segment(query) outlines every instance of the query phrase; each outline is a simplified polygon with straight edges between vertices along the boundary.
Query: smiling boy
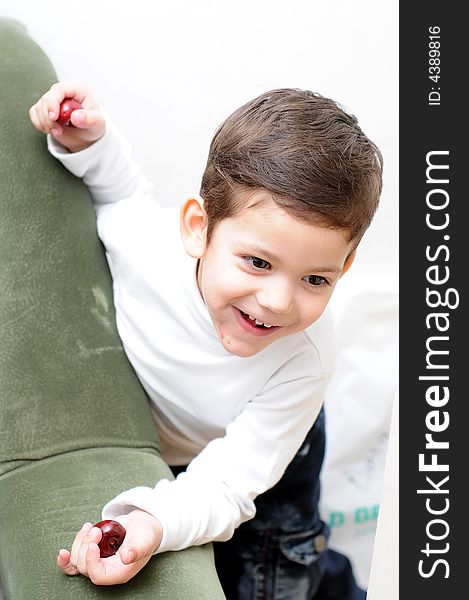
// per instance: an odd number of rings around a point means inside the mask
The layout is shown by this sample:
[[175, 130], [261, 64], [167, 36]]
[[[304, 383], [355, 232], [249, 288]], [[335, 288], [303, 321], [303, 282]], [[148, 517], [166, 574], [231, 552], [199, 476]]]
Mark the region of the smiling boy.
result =
[[[117, 324], [126, 353], [150, 399], [163, 455], [178, 478], [124, 491], [103, 508], [103, 518], [115, 518], [125, 525], [128, 535], [116, 556], [100, 560], [97, 543], [101, 533], [88, 522], [76, 536], [71, 551], [61, 549], [57, 564], [67, 575], [86, 574], [98, 585], [121, 583], [135, 575], [154, 554], [214, 541], [217, 568], [227, 598], [313, 599], [324, 575], [328, 530], [318, 514], [319, 476], [324, 452], [323, 395], [332, 370], [331, 329], [324, 311], [338, 281], [352, 263], [359, 242], [374, 216], [381, 190], [382, 162], [379, 150], [363, 133], [354, 118], [329, 99], [308, 91], [285, 89], [269, 91], [236, 110], [218, 129], [212, 141], [200, 192], [177, 208], [161, 208], [153, 198], [151, 187], [131, 160], [129, 146], [105, 119], [89, 91], [75, 84], [55, 84], [29, 111], [33, 125], [49, 135], [49, 150], [89, 186], [97, 214], [98, 233], [104, 243], [113, 280]], [[59, 106], [64, 97], [74, 97], [84, 108], [72, 114], [73, 129], [57, 124]], [[352, 588], [341, 600], [354, 597]]]
[[257, 190], [246, 194], [246, 204], [239, 214], [220, 222], [208, 248], [201, 243], [206, 222], [202, 203], [194, 199], [187, 202], [182, 209], [181, 218], [184, 245], [188, 254], [200, 260], [197, 276], [198, 287], [221, 343], [227, 351], [238, 356], [252, 356], [275, 341], [306, 329], [320, 317], [340, 276], [352, 264], [352, 245], [341, 232], [294, 219], [274, 202], [268, 192]]

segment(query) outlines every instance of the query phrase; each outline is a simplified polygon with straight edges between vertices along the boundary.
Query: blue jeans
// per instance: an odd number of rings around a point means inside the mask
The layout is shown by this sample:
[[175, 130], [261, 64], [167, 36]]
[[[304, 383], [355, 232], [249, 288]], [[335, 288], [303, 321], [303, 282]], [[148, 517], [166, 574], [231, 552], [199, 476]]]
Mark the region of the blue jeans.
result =
[[[329, 527], [320, 519], [318, 507], [320, 489], [319, 478], [325, 450], [325, 425], [323, 408], [299, 450], [278, 483], [256, 499], [256, 514], [254, 518], [238, 527], [229, 542], [214, 542], [215, 560], [218, 574], [228, 600], [337, 600], [364, 600], [365, 594], [357, 588], [347, 559], [336, 553], [330, 554], [327, 550]], [[176, 475], [185, 467], [172, 467]], [[337, 562], [337, 557], [344, 559], [345, 563]], [[331, 595], [334, 591], [339, 590], [340, 595]], [[343, 577], [344, 568], [350, 569]], [[328, 581], [327, 587], [321, 584]]]

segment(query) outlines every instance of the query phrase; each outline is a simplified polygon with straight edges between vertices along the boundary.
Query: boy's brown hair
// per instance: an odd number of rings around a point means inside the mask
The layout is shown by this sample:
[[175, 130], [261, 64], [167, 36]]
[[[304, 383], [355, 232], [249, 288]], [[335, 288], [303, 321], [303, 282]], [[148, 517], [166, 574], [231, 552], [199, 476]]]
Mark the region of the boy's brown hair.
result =
[[216, 131], [210, 146], [206, 168], [203, 175], [200, 192], [208, 218], [207, 237], [208, 242], [216, 225], [223, 219], [236, 215], [246, 204], [251, 192], [257, 189], [269, 191], [274, 201], [294, 217], [328, 227], [346, 230], [350, 239], [358, 242], [369, 225], [377, 208], [382, 187], [382, 156], [378, 148], [362, 131], [355, 117], [347, 113], [332, 100], [311, 91], [287, 88], [269, 91], [248, 102], [229, 116]]

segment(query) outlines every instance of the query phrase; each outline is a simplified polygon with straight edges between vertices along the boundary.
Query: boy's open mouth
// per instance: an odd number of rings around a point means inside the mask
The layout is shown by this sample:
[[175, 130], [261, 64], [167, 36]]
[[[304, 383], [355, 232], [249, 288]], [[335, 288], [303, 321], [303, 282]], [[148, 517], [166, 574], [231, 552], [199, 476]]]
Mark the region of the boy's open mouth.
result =
[[264, 323], [251, 316], [239, 309], [240, 313], [243, 318], [244, 319], [250, 323], [250, 325], [260, 329], [269, 329], [273, 327], [275, 327], [268, 323]]

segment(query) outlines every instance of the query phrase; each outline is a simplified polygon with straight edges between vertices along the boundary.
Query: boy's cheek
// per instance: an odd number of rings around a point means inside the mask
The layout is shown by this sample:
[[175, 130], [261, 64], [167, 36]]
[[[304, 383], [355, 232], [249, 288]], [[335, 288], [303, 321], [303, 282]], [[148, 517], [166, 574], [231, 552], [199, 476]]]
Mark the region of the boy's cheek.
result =
[[219, 273], [213, 276], [208, 275], [206, 282], [206, 288], [207, 296], [215, 297], [226, 302], [232, 301], [249, 293], [249, 289], [245, 284], [242, 278], [237, 275], [236, 272], [225, 270], [225, 272]]
[[322, 303], [316, 307], [316, 310], [310, 314], [307, 318], [310, 322], [309, 323], [305, 329], [316, 322], [322, 315], [327, 306], [328, 302], [327, 300], [326, 302]]

